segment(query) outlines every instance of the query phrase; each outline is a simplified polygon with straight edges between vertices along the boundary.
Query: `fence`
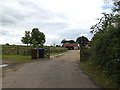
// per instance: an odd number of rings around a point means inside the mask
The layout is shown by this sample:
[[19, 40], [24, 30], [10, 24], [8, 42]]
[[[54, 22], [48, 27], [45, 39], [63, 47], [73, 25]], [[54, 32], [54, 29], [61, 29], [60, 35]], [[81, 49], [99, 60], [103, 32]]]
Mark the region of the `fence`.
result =
[[22, 47], [16, 46], [10, 47], [12, 46], [8, 47], [10, 46], [3, 46], [2, 49], [2, 54], [5, 55], [13, 54], [22, 55], [30, 55], [31, 53], [31, 48], [29, 47]]
[[[31, 51], [32, 47], [28, 47], [14, 46], [2, 46], [2, 54], [5, 55], [16, 55], [14, 54], [19, 55], [31, 55]], [[49, 56], [51, 54], [49, 53], [54, 53], [66, 51], [68, 49], [62, 48], [58, 47], [60, 48], [56, 47], [58, 48], [54, 47], [50, 47], [52, 48], [47, 47], [43, 47], [45, 48], [45, 53], [44, 51], [45, 55]]]

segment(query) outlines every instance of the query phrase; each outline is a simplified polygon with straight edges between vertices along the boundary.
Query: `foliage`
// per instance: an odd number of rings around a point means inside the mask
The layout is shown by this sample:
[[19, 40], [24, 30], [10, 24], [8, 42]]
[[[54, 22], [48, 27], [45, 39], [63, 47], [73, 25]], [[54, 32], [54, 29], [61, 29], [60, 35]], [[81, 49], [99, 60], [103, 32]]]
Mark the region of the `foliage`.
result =
[[34, 48], [35, 48], [38, 42], [34, 39], [32, 39], [32, 43]]
[[61, 42], [61, 43], [65, 43], [66, 41], [64, 38]]
[[[31, 33], [31, 37], [32, 41], [34, 38], [37, 43], [37, 45], [42, 43], [43, 45], [45, 42], [45, 36], [43, 32], [40, 32], [38, 28], [34, 28]], [[31, 44], [33, 44], [32, 42]]]
[[36, 45], [41, 45], [39, 46], [43, 47], [43, 45], [45, 42], [45, 36], [43, 32], [40, 32], [38, 28], [33, 28], [32, 32], [30, 34], [30, 31], [25, 31], [25, 35], [26, 36], [22, 37], [21, 41], [25, 44], [27, 44], [28, 47], [28, 44], [32, 44], [35, 48]]
[[83, 37], [78, 37], [76, 40], [77, 43], [81, 46], [86, 46], [87, 45], [89, 40], [88, 39], [87, 37], [81, 36]]
[[112, 12], [115, 12], [120, 13], [120, 1], [116, 2], [113, 4], [115, 5], [112, 10], [114, 11]]
[[[95, 25], [91, 27], [92, 31], [90, 32], [94, 34], [94, 37], [92, 39], [91, 56], [90, 54], [89, 58], [84, 58], [86, 59], [90, 59], [93, 65], [95, 65], [95, 67], [99, 69], [106, 75], [114, 81], [120, 85], [120, 69], [119, 71], [120, 67], [120, 13], [119, 15], [120, 9], [120, 1], [117, 2], [113, 4], [116, 6], [114, 6], [112, 14], [107, 14], [103, 13], [103, 16], [100, 20], [99, 18], [99, 22]], [[83, 50], [82, 52], [87, 52], [88, 54], [88, 51], [87, 50]]]
[[60, 42], [63, 43], [77, 43], [73, 40], [66, 40], [64, 39]]
[[88, 60], [88, 59], [91, 55], [92, 54], [91, 49], [83, 46], [81, 46], [80, 55], [80, 61], [83, 61]]
[[4, 44], [7, 45], [9, 45], [9, 43]]
[[21, 41], [25, 44], [27, 44], [27, 47], [30, 42], [31, 37], [30, 36], [30, 31], [25, 31], [25, 35], [26, 36], [22, 37]]
[[93, 65], [91, 60], [86, 60], [88, 61], [81, 61], [80, 65], [81, 67], [88, 76], [94, 80], [94, 82], [102, 88], [112, 88], [110, 89], [114, 88], [117, 89], [115, 88], [119, 88], [119, 87], [118, 83], [114, 82], [111, 78], [107, 78], [109, 77], [105, 75], [107, 74], [103, 73], [103, 71], [101, 69], [97, 68], [96, 67], [94, 64]]
[[101, 69], [103, 69], [103, 72], [106, 73], [106, 74], [112, 76], [110, 77], [115, 79], [113, 80], [117, 80], [115, 81], [119, 80], [118, 82], [120, 83], [120, 79], [117, 78], [120, 76], [120, 70], [119, 72], [120, 64], [120, 54], [119, 56], [120, 52], [120, 27], [115, 27], [117, 28], [111, 27], [107, 29], [110, 31], [106, 32], [103, 32], [105, 33], [101, 34], [98, 36], [96, 38], [93, 42], [92, 47], [94, 53], [93, 53], [94, 55], [92, 59], [94, 60], [94, 64], [95, 64]]

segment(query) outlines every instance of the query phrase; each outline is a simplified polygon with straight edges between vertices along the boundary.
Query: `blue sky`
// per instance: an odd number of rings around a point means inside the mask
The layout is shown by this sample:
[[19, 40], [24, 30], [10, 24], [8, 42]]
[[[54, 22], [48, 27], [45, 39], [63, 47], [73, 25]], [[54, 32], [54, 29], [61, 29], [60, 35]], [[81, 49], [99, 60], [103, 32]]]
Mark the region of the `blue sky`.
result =
[[0, 10], [1, 16], [2, 14], [1, 19], [0, 32], [1, 44], [9, 43], [10, 44], [22, 44], [21, 39], [24, 35], [24, 32], [27, 30], [32, 31], [33, 28], [37, 28], [46, 35], [46, 45], [60, 44], [61, 40], [66, 39], [71, 39], [76, 40], [77, 37], [81, 36], [85, 36], [89, 38], [89, 41], [92, 37], [92, 34], [90, 34], [90, 27], [95, 24], [97, 23], [96, 17], [97, 18], [99, 18], [103, 15], [100, 13], [107, 12], [109, 13], [111, 8], [111, 4], [105, 4], [103, 0], [3, 0], [0, 6], [3, 8]]
[[111, 5], [106, 5], [102, 6], [102, 9], [104, 10], [114, 7]]

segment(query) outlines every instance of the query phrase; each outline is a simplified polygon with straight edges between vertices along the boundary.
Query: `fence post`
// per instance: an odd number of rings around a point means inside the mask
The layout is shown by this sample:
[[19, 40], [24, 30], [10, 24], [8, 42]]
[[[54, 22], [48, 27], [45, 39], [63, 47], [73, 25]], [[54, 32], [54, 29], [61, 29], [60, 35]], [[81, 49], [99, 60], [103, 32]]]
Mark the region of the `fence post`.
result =
[[49, 46], [47, 52], [47, 56], [50, 60], [50, 47]]
[[17, 48], [17, 53], [19, 56], [19, 45]]
[[25, 47], [24, 49], [24, 56], [25, 54]]

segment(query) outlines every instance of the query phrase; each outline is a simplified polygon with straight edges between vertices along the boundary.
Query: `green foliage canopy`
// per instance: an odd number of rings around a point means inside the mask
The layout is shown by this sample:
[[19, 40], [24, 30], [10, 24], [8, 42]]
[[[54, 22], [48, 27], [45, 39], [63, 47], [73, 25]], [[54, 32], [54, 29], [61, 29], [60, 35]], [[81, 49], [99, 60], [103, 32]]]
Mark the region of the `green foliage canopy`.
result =
[[64, 39], [60, 42], [63, 43], [77, 43], [73, 40], [66, 40]]
[[87, 45], [89, 41], [87, 37], [81, 36], [83, 37], [78, 37], [76, 40], [77, 43], [81, 46], [86, 46]]
[[[37, 40], [37, 45], [42, 43], [43, 45], [45, 42], [45, 36], [43, 32], [40, 32], [38, 28], [34, 28], [31, 33], [31, 37], [32, 41], [34, 38], [36, 42]], [[33, 44], [32, 42], [31, 44]]]
[[25, 31], [25, 35], [26, 36], [22, 37], [21, 41], [25, 44], [27, 44], [28, 47], [28, 44], [32, 44], [35, 48], [36, 45], [41, 45], [42, 47], [45, 42], [45, 36], [43, 32], [40, 32], [38, 28], [33, 28], [31, 34], [30, 31]]
[[27, 44], [28, 47], [28, 43], [29, 44], [31, 39], [30, 32], [31, 31], [25, 31], [25, 35], [26, 36], [22, 37], [21, 41], [25, 44]]
[[92, 52], [91, 59], [94, 63], [95, 66], [96, 64], [96, 67], [100, 68], [103, 72], [104, 73], [107, 75], [119, 84], [120, 84], [120, 69], [119, 71], [120, 67], [120, 13], [119, 15], [120, 9], [120, 1], [119, 1], [115, 3], [114, 2], [114, 6], [112, 14], [107, 14], [103, 13], [103, 16], [100, 20], [99, 18], [99, 22], [95, 25], [91, 27], [92, 31], [90, 32], [94, 34], [94, 37], [92, 39], [92, 46], [91, 48]]

